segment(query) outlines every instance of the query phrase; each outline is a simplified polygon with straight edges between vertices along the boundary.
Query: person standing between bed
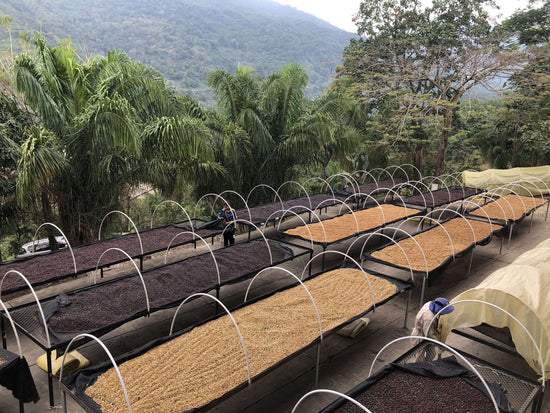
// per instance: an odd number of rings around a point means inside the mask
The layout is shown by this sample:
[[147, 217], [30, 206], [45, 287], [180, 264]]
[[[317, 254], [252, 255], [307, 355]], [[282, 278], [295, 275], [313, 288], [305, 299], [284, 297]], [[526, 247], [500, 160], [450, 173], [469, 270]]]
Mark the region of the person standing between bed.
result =
[[226, 203], [224, 203], [223, 207], [219, 215], [218, 214], [218, 219], [222, 219], [226, 225], [223, 233], [224, 241], [224, 246], [226, 246], [234, 244], [235, 238], [235, 222], [237, 218], [236, 211], [230, 208], [230, 206]]
[[[425, 336], [440, 341], [441, 338], [438, 324], [439, 318], [442, 315], [448, 314], [454, 311], [454, 308], [446, 298], [441, 297], [425, 303], [418, 312], [415, 318], [415, 323], [411, 335], [416, 336]], [[423, 361], [423, 359], [429, 358], [425, 353], [433, 346], [429, 345], [417, 361]], [[419, 339], [412, 339], [412, 344], [415, 345], [419, 344], [423, 340]], [[443, 309], [444, 311], [438, 312]]]

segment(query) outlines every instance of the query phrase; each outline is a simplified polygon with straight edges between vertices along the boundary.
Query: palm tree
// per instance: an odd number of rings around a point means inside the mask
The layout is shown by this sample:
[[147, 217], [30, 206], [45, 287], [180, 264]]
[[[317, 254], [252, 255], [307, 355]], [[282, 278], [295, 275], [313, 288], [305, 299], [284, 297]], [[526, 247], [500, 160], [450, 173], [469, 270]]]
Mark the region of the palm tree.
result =
[[[238, 191], [247, 193], [255, 184], [264, 183], [277, 187], [286, 180], [295, 179], [303, 167], [311, 165], [320, 166], [325, 176], [329, 161], [344, 161], [349, 153], [354, 151], [358, 144], [358, 130], [353, 126], [357, 112], [355, 102], [333, 93], [312, 102], [303, 95], [308, 79], [305, 70], [297, 64], [290, 63], [283, 66], [280, 71], [263, 80], [254, 78], [252, 69], [239, 67], [234, 75], [221, 71], [212, 72], [207, 78], [208, 83], [216, 92], [219, 111], [211, 124], [217, 153], [217, 159], [227, 168], [229, 179], [223, 183]], [[217, 186], [215, 190], [228, 189]]]
[[[13, 71], [14, 86], [34, 112], [42, 135], [50, 137], [57, 144], [47, 148], [58, 152], [56, 159], [64, 159], [63, 167], [44, 164], [53, 168], [44, 175], [29, 166], [37, 164], [33, 161], [20, 163], [20, 174], [29, 177], [19, 184], [18, 190], [27, 196], [38, 195], [34, 181], [53, 189], [39, 195], [45, 197], [42, 209], [50, 207], [58, 211], [60, 224], [73, 242], [82, 242], [94, 239], [100, 221], [107, 211], [119, 207], [121, 201], [133, 187], [141, 183], [157, 184], [167, 192], [177, 191], [177, 186], [163, 186], [161, 178], [166, 170], [170, 174], [180, 174], [187, 179], [199, 179], [200, 174], [208, 175], [218, 173], [220, 169], [213, 161], [212, 152], [202, 142], [206, 132], [199, 119], [191, 120], [192, 104], [176, 98], [175, 93], [167, 87], [159, 74], [146, 66], [136, 63], [120, 52], [109, 52], [108, 57], [98, 57], [88, 62], [81, 61], [68, 41], [55, 48], [48, 46], [41, 34], [34, 36], [35, 55], [23, 54], [16, 58]], [[31, 150], [28, 159], [39, 153]]]
[[359, 145], [360, 139], [359, 131], [354, 125], [354, 120], [356, 104], [352, 99], [345, 98], [333, 93], [329, 93], [311, 102], [304, 108], [300, 118], [292, 125], [284, 138], [277, 147], [278, 159], [289, 157], [293, 154], [299, 154], [302, 158], [302, 164], [312, 164], [320, 167], [323, 179], [327, 179], [327, 167], [331, 161], [337, 161], [343, 164], [348, 162], [348, 156], [356, 151]]

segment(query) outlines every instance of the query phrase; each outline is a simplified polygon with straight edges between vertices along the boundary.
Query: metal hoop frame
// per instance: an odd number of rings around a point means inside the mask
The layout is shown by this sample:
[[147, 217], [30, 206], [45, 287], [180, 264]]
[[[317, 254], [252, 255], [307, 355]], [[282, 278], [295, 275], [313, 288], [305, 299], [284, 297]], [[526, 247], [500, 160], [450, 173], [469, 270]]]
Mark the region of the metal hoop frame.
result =
[[251, 386], [251, 375], [250, 364], [245, 342], [237, 323], [231, 313], [228, 309], [220, 300], [213, 296], [205, 293], [195, 293], [186, 298], [182, 303], [180, 303], [175, 312], [172, 319], [169, 335], [172, 335], [176, 317], [179, 311], [183, 305], [193, 297], [206, 297], [214, 300], [217, 304], [221, 306], [230, 318], [234, 325], [239, 337], [242, 346], [246, 361], [248, 376], [248, 381]]
[[39, 230], [43, 227], [46, 226], [51, 226], [58, 230], [65, 240], [70, 251], [73, 262], [74, 269], [75, 275], [77, 272], [77, 267], [73, 249], [67, 237], [64, 233], [58, 226], [54, 224], [49, 222], [46, 222], [42, 224], [36, 229], [32, 242], [34, 247], [34, 243]]
[[141, 255], [144, 255], [143, 244], [137, 227], [133, 221], [128, 215], [123, 212], [118, 210], [114, 210], [107, 213], [102, 220], [100, 224], [98, 235], [98, 240], [101, 240], [101, 232], [103, 224], [106, 218], [110, 215], [116, 213], [118, 213], [122, 215], [127, 218], [134, 228], [136, 234], [139, 241]]
[[167, 260], [168, 252], [174, 240], [181, 235], [188, 234], [192, 234], [194, 238], [195, 237], [198, 237], [204, 244], [208, 249], [213, 259], [216, 269], [218, 281], [218, 285], [221, 285], [221, 281], [219, 269], [216, 258], [215, 257], [212, 250], [209, 245], [207, 241], [199, 235], [193, 232], [188, 231], [184, 231], [179, 233], [175, 235], [169, 243], [167, 248], [166, 250], [164, 263], [165, 265], [167, 264]]
[[130, 255], [120, 248], [113, 247], [109, 248], [103, 252], [97, 262], [96, 267], [94, 271], [94, 284], [96, 284], [96, 274], [101, 260], [106, 253], [112, 250], [118, 251], [124, 254], [134, 266], [140, 278], [145, 294], [147, 308], [147, 312], [150, 313], [150, 304], [149, 300], [148, 293], [144, 279], [140, 270], [134, 260], [130, 256]]
[[479, 377], [486, 390], [488, 395], [489, 395], [497, 413], [500, 411], [497, 403], [494, 396], [485, 380], [479, 372], [467, 359], [454, 349], [447, 345], [443, 343], [428, 337], [420, 336], [414, 336], [410, 335], [412, 336], [407, 336], [398, 338], [393, 340], [384, 346], [377, 354], [372, 362], [368, 377], [371, 376], [374, 364], [377, 360], [379, 356], [386, 348], [395, 343], [402, 340], [419, 339], [427, 341], [440, 346], [444, 348], [458, 357]]
[[179, 203], [175, 201], [171, 200], [165, 200], [158, 204], [155, 208], [152, 214], [151, 219], [151, 230], [153, 227], [153, 222], [155, 214], [160, 206], [164, 204], [171, 203], [175, 204], [180, 207], [181, 210], [183, 211], [187, 218], [190, 224], [192, 231], [194, 231], [195, 230], [193, 224], [193, 223], [189, 215], [183, 206]]

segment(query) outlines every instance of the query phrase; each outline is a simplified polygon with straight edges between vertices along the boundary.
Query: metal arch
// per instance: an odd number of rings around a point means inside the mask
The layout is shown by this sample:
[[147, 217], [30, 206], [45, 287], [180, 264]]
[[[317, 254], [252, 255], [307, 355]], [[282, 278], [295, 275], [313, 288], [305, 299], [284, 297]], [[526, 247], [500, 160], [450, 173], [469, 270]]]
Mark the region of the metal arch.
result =
[[[253, 223], [249, 221], [242, 219], [237, 219], [233, 222], [237, 223], [240, 222], [253, 226], [256, 230], [258, 230], [260, 234], [265, 242], [270, 256], [270, 263], [272, 266], [273, 262], [273, 259], [271, 249], [269, 245], [268, 241], [264, 234], [262, 230]], [[224, 233], [227, 228], [227, 224], [223, 231]]]
[[[443, 229], [447, 236], [450, 242], [452, 251], [452, 256], [454, 260], [455, 258], [455, 251], [454, 244], [450, 235], [448, 232], [441, 223], [436, 220], [431, 219], [431, 218], [426, 215], [422, 216], [417, 217], [421, 219], [417, 227], [418, 231], [425, 220], [430, 220]], [[414, 218], [408, 216], [405, 220], [398, 224], [397, 228], [401, 228], [401, 227], [405, 222], [410, 221]]]
[[412, 335], [395, 339], [385, 345], [377, 354], [373, 360], [369, 373], [368, 377], [371, 376], [374, 365], [378, 358], [381, 353], [388, 347], [394, 343], [404, 340], [417, 339], [425, 340], [442, 347], [457, 356], [465, 362], [468, 367], [479, 377], [492, 401], [494, 406], [497, 413], [500, 411], [497, 403], [486, 381], [474, 366], [463, 356], [457, 351], [444, 343], [438, 341], [428, 337], [418, 336], [413, 336]]
[[[529, 194], [533, 200], [537, 197], [526, 187], [527, 186], [522, 185], [522, 180], [518, 180], [509, 183], [503, 186], [512, 186], [512, 184], [514, 188], [517, 186], [529, 193]], [[541, 193], [541, 199], [545, 200], [544, 199], [544, 198]]]
[[348, 254], [355, 243], [360, 239], [368, 236], [367, 240], [363, 244], [360, 253], [361, 261], [361, 265], [364, 263], [362, 256], [363, 255], [365, 246], [373, 235], [378, 235], [389, 240], [400, 249], [408, 263], [411, 276], [411, 279], [414, 283], [414, 273], [408, 256], [402, 247], [398, 243], [396, 240], [381, 232], [381, 229], [371, 232], [363, 234], [353, 241], [350, 245], [346, 251], [346, 254]]
[[428, 183], [433, 186], [433, 182], [437, 180], [440, 182], [438, 183], [444, 184], [444, 182], [440, 177], [433, 175], [428, 175], [424, 177], [423, 177], [422, 181], [430, 182]]
[[447, 179], [451, 179], [457, 186], [462, 187], [463, 187], [462, 182], [457, 178], [456, 174], [444, 174], [440, 176], [440, 178], [445, 186], [446, 185]]
[[172, 335], [176, 317], [181, 307], [188, 301], [192, 298], [198, 296], [207, 297], [212, 299], [216, 301], [216, 303], [220, 305], [228, 315], [232, 321], [239, 336], [245, 357], [247, 366], [248, 378], [249, 385], [251, 385], [251, 377], [250, 364], [244, 339], [238, 326], [233, 316], [226, 306], [218, 299], [211, 295], [204, 293], [196, 293], [189, 296], [183, 301], [179, 305], [176, 310], [172, 319], [169, 335]]
[[[542, 183], [546, 188], [548, 194], [550, 195], [550, 187], [546, 184], [547, 183], [538, 177], [530, 176], [528, 177], [521, 178], [521, 181], [526, 181], [536, 186], [540, 193], [541, 197], [542, 200], [546, 200], [541, 190], [534, 184], [533, 180], [538, 183]], [[547, 220], [549, 208], [550, 208], [550, 201], [547, 200], [547, 208], [545, 216], [545, 221]]]
[[[365, 175], [366, 175], [372, 178], [373, 183], [375, 183], [378, 187], [378, 183], [376, 178], [372, 173], [368, 171], [364, 171]], [[363, 178], [362, 183], [363, 185], [365, 182], [365, 178]]]
[[294, 274], [290, 271], [281, 267], [275, 266], [273, 267], [265, 268], [260, 271], [253, 277], [248, 286], [245, 295], [244, 299], [243, 304], [246, 303], [249, 291], [254, 280], [266, 271], [274, 269], [280, 270], [289, 274], [296, 279], [305, 290], [309, 297], [314, 307], [317, 317], [320, 333], [320, 342], [318, 346], [317, 358], [316, 365], [316, 371], [315, 386], [317, 386], [319, 373], [320, 363], [320, 344], [323, 340], [323, 330], [322, 323], [319, 311], [314, 299], [309, 290], [301, 280]]
[[371, 291], [373, 303], [373, 312], [376, 308], [376, 301], [373, 287], [367, 273], [361, 265], [354, 259], [346, 253], [340, 251], [334, 250], [329, 250], [327, 251], [323, 251], [319, 253], [315, 256], [310, 259], [305, 265], [300, 278], [303, 280], [304, 274], [309, 265], [318, 257], [325, 254], [330, 253], [334, 253], [349, 258], [358, 268], [362, 272], [366, 279]]
[[[412, 164], [410, 163], [403, 163], [405, 164], [401, 164], [400, 167], [403, 168], [407, 166], [408, 166], [412, 167], [413, 171], [415, 171], [418, 175], [418, 179], [421, 180], [422, 178], [422, 174], [418, 168]], [[407, 176], [408, 178], [408, 175]]]
[[335, 197], [331, 198], [325, 199], [321, 201], [313, 208], [312, 207], [312, 211], [319, 210], [323, 209], [322, 208], [322, 204], [330, 202], [341, 203], [345, 202], [341, 200], [336, 198], [337, 197]]
[[425, 193], [421, 192], [423, 191], [418, 191], [422, 198], [424, 202], [424, 207], [427, 208], [427, 203], [424, 194], [430, 194], [430, 195], [432, 199], [432, 204], [435, 205], [435, 200], [433, 194], [431, 190], [427, 185], [420, 181], [409, 181], [404, 183], [393, 185], [395, 186], [391, 189], [395, 188], [398, 190], [405, 187], [412, 187], [413, 189], [412, 195], [413, 194], [414, 196], [414, 189], [418, 189], [417, 188], [414, 184], [418, 183], [419, 184], [423, 186], [428, 191]]
[[[533, 213], [531, 216], [530, 227], [529, 231], [531, 230], [532, 226], [532, 222], [536, 208], [537, 208], [535, 200], [536, 198], [534, 194], [525, 186], [521, 184], [521, 180], [517, 181], [514, 181], [505, 185], [506, 186], [510, 185], [514, 185], [514, 189], [517, 185], [518, 186], [526, 191], [530, 194], [533, 201]], [[524, 209], [525, 215], [527, 215], [527, 211], [524, 202]], [[541, 193], [541, 198], [544, 202], [544, 198]]]
[[[404, 200], [396, 191], [390, 188], [377, 188], [379, 189], [383, 189], [387, 192], [391, 192], [393, 194], [398, 197], [402, 204], [405, 210], [406, 216], [408, 213], [407, 211], [408, 209]], [[386, 194], [384, 198], [384, 203], [386, 203], [387, 195], [387, 193]]]
[[169, 203], [173, 203], [180, 207], [186, 216], [190, 224], [192, 231], [194, 231], [194, 227], [191, 219], [189, 215], [183, 206], [179, 203], [175, 201], [171, 200], [165, 200], [158, 204], [155, 208], [152, 214], [151, 219], [151, 230], [153, 227], [153, 222], [154, 216], [158, 209], [162, 204]]
[[[270, 215], [268, 217], [266, 220], [266, 223], [270, 217], [281, 212], [283, 212], [283, 218], [287, 211], [291, 213], [299, 219], [300, 219], [305, 226], [310, 236], [311, 249], [313, 250], [314, 248], [313, 237], [308, 225], [304, 219], [297, 213], [293, 211], [281, 209], [274, 212]], [[281, 220], [279, 220], [277, 231], [279, 231], [281, 222]]]
[[128, 215], [123, 212], [118, 210], [113, 210], [115, 211], [111, 211], [105, 215], [100, 224], [100, 226], [98, 236], [98, 240], [101, 240], [101, 232], [102, 226], [106, 218], [111, 214], [115, 213], [119, 213], [126, 217], [130, 222], [134, 228], [136, 234], [138, 238], [140, 246], [141, 254], [142, 256], [144, 253], [143, 246], [142, 242], [141, 237], [137, 228], [137, 227], [133, 221]]
[[[503, 187], [513, 186], [514, 189], [517, 185], [521, 188], [526, 190], [530, 194], [532, 199], [533, 199], [533, 204], [535, 204], [535, 198], [532, 192], [530, 191], [522, 185], [517, 183], [516, 181], [503, 185]], [[515, 194], [519, 198], [522, 203], [524, 207], [524, 213], [527, 214], [527, 208], [525, 203], [522, 198], [522, 196], [518, 192], [513, 189], [512, 188], [511, 193]]]
[[503, 191], [508, 191], [507, 195], [513, 194], [519, 198], [524, 208], [524, 213], [526, 213], [526, 207], [524, 202], [521, 198], [516, 192], [511, 189], [507, 188], [507, 187], [503, 185], [501, 186], [491, 190], [492, 193], [496, 193], [498, 196], [500, 193], [501, 199], [502, 199], [508, 203], [512, 212], [512, 219], [516, 221], [515, 213], [514, 209], [512, 207], [510, 202], [503, 196], [502, 197]]
[[452, 305], [455, 305], [460, 303], [473, 302], [482, 304], [486, 304], [499, 310], [500, 310], [506, 314], [519, 324], [527, 334], [535, 348], [536, 349], [541, 367], [542, 377], [542, 387], [544, 391], [546, 377], [545, 374], [545, 368], [543, 359], [541, 351], [534, 338], [524, 324], [518, 319], [513, 315], [506, 310], [499, 306], [490, 302], [482, 300], [468, 299], [460, 300], [448, 304], [442, 308], [436, 313], [434, 318], [430, 320], [428, 328], [426, 331], [429, 332], [434, 320], [439, 316], [441, 312]]
[[[480, 205], [472, 201], [470, 201], [478, 197], [489, 199], [494, 202], [500, 208], [502, 213], [505, 218], [505, 222], [507, 225], [508, 221], [508, 217], [505, 211], [501, 205], [497, 202], [497, 198], [495, 198], [489, 195], [484, 193], [485, 194], [480, 194], [474, 195], [460, 202], [470, 202], [475, 205], [477, 206], [477, 208], [484, 211], [485, 214], [488, 218], [488, 213], [485, 211], [483, 209], [483, 205]], [[511, 210], [511, 204], [507, 201], [506, 201], [510, 207]]]
[[253, 277], [248, 285], [243, 302], [243, 304], [246, 303], [251, 286], [255, 279], [265, 272], [269, 270], [280, 270], [288, 274], [296, 279], [299, 283], [305, 290], [309, 297], [314, 307], [317, 316], [320, 332], [320, 340], [323, 341], [323, 331], [322, 322], [318, 308], [316, 303], [312, 295], [309, 290], [302, 281], [293, 273], [289, 270], [278, 266], [274, 266], [272, 267], [265, 268], [260, 271]]
[[405, 180], [408, 181], [409, 181], [409, 177], [406, 171], [399, 165], [391, 165], [386, 168], [393, 168], [393, 172], [391, 173], [392, 179], [395, 185], [395, 181], [394, 176], [397, 171], [398, 170], [402, 171], [405, 176]]
[[[550, 188], [546, 183], [545, 181], [540, 178], [533, 176], [527, 176], [529, 177], [524, 177], [519, 180], [520, 181], [526, 181], [529, 183], [533, 184], [533, 180], [538, 183], [540, 182], [541, 183], [545, 186], [548, 193], [550, 194]], [[542, 197], [542, 191], [539, 190]]]
[[[73, 342], [83, 337], [90, 338], [98, 343], [106, 353], [114, 367], [117, 374], [126, 400], [128, 411], [130, 413], [132, 413], [131, 407], [126, 387], [123, 379], [119, 369], [112, 355], [105, 345], [101, 340], [94, 336], [90, 334], [86, 333], [81, 333], [72, 339], [69, 343], [65, 350], [62, 361], [60, 370], [59, 379], [59, 384], [61, 388], [61, 380], [63, 376], [63, 367], [65, 363], [65, 360], [67, 353]], [[63, 410], [66, 411], [66, 402], [63, 390], [61, 390], [61, 395], [63, 402]]]
[[335, 175], [339, 175], [347, 177], [355, 184], [358, 190], [359, 190], [359, 185], [358, 181], [354, 178], [352, 174], [348, 172], [342, 172], [338, 174]]
[[335, 195], [333, 190], [331, 186], [328, 181], [320, 177], [313, 177], [306, 179], [303, 183], [304, 187], [310, 181], [317, 180], [321, 180], [327, 187], [334, 199], [335, 197]]
[[[433, 178], [431, 182], [432, 186], [435, 180], [438, 180], [441, 184], [446, 190], [448, 194], [448, 199], [450, 203], [452, 200], [451, 194], [448, 186], [442, 178], [440, 177], [433, 176], [432, 178]], [[465, 194], [464, 191], [463, 187], [462, 189], [463, 195]], [[443, 189], [442, 187], [441, 189]]]
[[348, 173], [339, 173], [331, 175], [327, 178], [327, 182], [336, 177], [340, 177], [345, 179], [347, 183], [350, 183], [354, 193], [359, 190], [359, 186], [358, 182], [354, 179], [352, 175]]
[[[535, 209], [536, 211], [537, 207], [535, 200], [536, 198], [535, 196], [527, 187], [521, 184], [521, 180], [517, 181], [515, 181], [508, 184], [505, 186], [511, 185], [518, 186], [526, 191], [530, 194], [533, 201], [533, 212], [531, 216], [529, 232], [531, 230], [532, 226], [533, 219], [535, 214]], [[527, 211], [524, 203], [521, 197], [520, 198], [524, 206], [524, 210], [526, 216], [527, 215]], [[541, 200], [544, 201], [544, 198], [541, 192]], [[548, 208], [547, 206], [547, 210], [548, 212]]]
[[5, 279], [8, 274], [13, 273], [21, 277], [30, 289], [33, 296], [37, 304], [41, 319], [44, 325], [45, 334], [46, 336], [47, 346], [51, 348], [51, 343], [49, 334], [46, 319], [42, 307], [38, 298], [31, 284], [25, 276], [20, 272], [16, 270], [8, 270], [4, 275], [0, 281], [0, 299], [1, 301], [2, 286]]
[[116, 250], [124, 254], [132, 263], [137, 271], [142, 283], [144, 289], [147, 307], [147, 311], [150, 312], [150, 306], [147, 289], [141, 272], [133, 259], [123, 250], [119, 248], [114, 247], [110, 248], [109, 248], [103, 252], [97, 262], [96, 267], [94, 271], [94, 284], [96, 284], [96, 274], [101, 260], [106, 253], [112, 250]]
[[[412, 267], [409, 259], [403, 248], [399, 246], [397, 241], [382, 233], [383, 227], [372, 232], [359, 237], [348, 247], [348, 252], [355, 242], [364, 236], [368, 236], [361, 249], [360, 255], [361, 257], [361, 264], [363, 264], [363, 258], [362, 258], [365, 246], [373, 235], [379, 235], [389, 239], [396, 245], [398, 245], [399, 248], [403, 253], [407, 261], [411, 275], [411, 279], [414, 283], [414, 277]], [[404, 233], [416, 244], [424, 259], [426, 271], [426, 275], [423, 279], [421, 293], [420, 301], [420, 305], [422, 305], [425, 289], [425, 285], [426, 281], [429, 277], [429, 269], [426, 256], [423, 249], [415, 238], [410, 234], [406, 231], [400, 228], [391, 228], [397, 231]]]
[[[310, 213], [317, 218], [318, 223], [320, 224], [323, 231], [324, 236], [325, 244], [328, 244], [326, 232], [324, 225], [322, 221], [318, 215], [312, 210], [304, 206], [301, 206], [297, 205], [292, 207], [285, 210], [285, 214], [287, 212], [293, 211], [295, 209], [302, 208], [306, 210]], [[278, 230], [281, 222], [280, 220], [278, 227]]]
[[317, 205], [315, 209], [319, 209], [320, 205], [326, 202], [331, 202], [333, 201], [341, 204], [340, 209], [337, 216], [332, 218], [336, 218], [340, 216], [341, 216], [342, 207], [344, 206], [348, 208], [354, 218], [356, 225], [357, 233], [360, 233], [358, 221], [351, 207], [345, 203], [345, 202], [338, 199], [334, 199], [332, 200], [328, 199], [323, 201], [322, 201]]
[[[480, 208], [480, 209], [485, 215], [490, 225], [491, 234], [493, 231], [493, 225], [491, 217], [488, 214], [484, 209]], [[456, 201], [462, 204], [466, 203], [471, 204], [477, 207], [479, 207], [479, 205], [474, 202], [470, 201], [469, 199], [466, 199], [461, 201]]]
[[233, 190], [225, 190], [218, 195], [220, 196], [221, 198], [223, 194], [228, 193], [233, 194], [235, 195], [242, 200], [247, 211], [249, 216], [249, 220], [251, 220], [252, 219], [251, 214], [247, 201], [237, 192]]
[[[468, 220], [464, 215], [459, 213], [459, 212], [449, 208], [449, 205], [442, 209], [431, 211], [430, 215], [435, 212], [440, 212], [438, 219], [439, 220], [441, 219], [441, 215], [446, 211], [450, 211], [464, 219], [472, 232], [474, 244], [477, 245], [477, 238], [474, 230], [472, 226]], [[490, 225], [491, 231], [492, 229], [492, 225]]]
[[9, 321], [15, 336], [18, 350], [18, 355], [19, 353], [20, 358], [23, 358], [22, 348], [15, 324], [7, 308], [2, 300], [0, 300], [0, 305], [5, 313]]
[[281, 205], [281, 209], [282, 207], [284, 210], [284, 205], [282, 200], [281, 198], [275, 189], [271, 186], [267, 184], [258, 184], [250, 190], [247, 196], [246, 201], [247, 206], [248, 204], [248, 202], [253, 191], [258, 188], [261, 187], [266, 187], [270, 189], [274, 192], [275, 198], [276, 199], [278, 199]]
[[[392, 176], [387, 169], [383, 168], [375, 168], [371, 170], [370, 169], [371, 174], [374, 174], [374, 171], [380, 171], [380, 173], [375, 180], [375, 183], [379, 184], [378, 183], [382, 174], [382, 173], [386, 173], [393, 184], [394, 182], [393, 178]], [[378, 185], [377, 186], [378, 188]]]
[[221, 198], [223, 202], [230, 206], [230, 205], [228, 201], [218, 194], [214, 193], [207, 193], [200, 197], [195, 206], [194, 214], [194, 218], [196, 218], [196, 214], [197, 208], [200, 202], [204, 199], [210, 196], [214, 196], [216, 197], [214, 201], [211, 206], [211, 210], [210, 213], [213, 214], [214, 212], [214, 205], [218, 199], [219, 198]]
[[358, 170], [351, 173], [353, 174], [351, 175], [356, 174], [358, 177], [362, 175], [361, 184], [364, 184], [365, 182], [366, 176], [368, 176], [372, 178], [373, 182], [376, 182], [376, 178], [370, 172], [366, 170]]
[[312, 205], [311, 200], [308, 192], [304, 186], [298, 182], [293, 180], [288, 180], [290, 181], [286, 181], [277, 188], [276, 193], [280, 196], [279, 192], [284, 185], [288, 184], [293, 183], [297, 185], [302, 189], [306, 196], [308, 200], [311, 209]]
[[52, 226], [58, 230], [62, 235], [66, 242], [71, 254], [73, 262], [75, 274], [77, 273], [77, 267], [73, 250], [71, 245], [67, 237], [64, 233], [58, 226], [54, 224], [49, 222], [46, 222], [42, 224], [36, 229], [33, 239], [33, 245], [39, 230], [44, 226], [48, 225]]
[[383, 221], [383, 225], [387, 224], [386, 223], [385, 216], [383, 210], [383, 209], [378, 201], [372, 196], [368, 194], [362, 193], [356, 193], [358, 194], [351, 195], [342, 202], [347, 202], [350, 198], [358, 196], [363, 196], [366, 198], [364, 202], [363, 203], [363, 211], [368, 197], [369, 198], [373, 200], [377, 206], [381, 210]]
[[362, 410], [367, 413], [373, 413], [365, 407], [354, 399], [340, 392], [327, 389], [316, 389], [311, 391], [310, 391], [300, 398], [293, 408], [291, 413], [295, 413], [297, 408], [301, 403], [304, 400], [311, 395], [318, 393], [327, 393], [331, 394], [336, 395], [345, 399], [352, 403]]
[[[209, 251], [213, 259], [216, 268], [218, 280], [218, 283], [220, 286], [221, 282], [220, 274], [216, 258], [215, 257], [212, 250], [209, 245], [207, 241], [199, 235], [194, 232], [188, 231], [177, 233], [170, 241], [166, 250], [164, 263], [166, 266], [167, 262], [167, 258], [168, 252], [174, 240], [179, 236], [185, 234], [192, 234], [195, 238], [195, 236], [199, 238], [205, 244]], [[194, 238], [192, 239], [195, 240]]]

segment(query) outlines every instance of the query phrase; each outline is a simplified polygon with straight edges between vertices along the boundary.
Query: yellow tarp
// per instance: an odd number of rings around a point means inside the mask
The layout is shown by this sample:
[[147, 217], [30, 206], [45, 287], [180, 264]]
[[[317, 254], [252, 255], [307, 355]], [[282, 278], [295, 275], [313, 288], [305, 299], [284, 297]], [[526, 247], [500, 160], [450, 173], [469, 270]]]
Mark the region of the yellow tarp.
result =
[[[541, 350], [546, 377], [550, 374], [550, 313], [549, 309], [550, 301], [550, 274], [541, 269], [529, 265], [511, 264], [494, 272], [476, 287], [462, 293], [452, 299], [453, 303], [462, 300], [481, 300], [497, 305], [517, 318], [528, 330]], [[543, 375], [537, 351], [524, 329], [512, 318], [505, 313], [491, 306], [478, 303], [467, 302], [454, 305], [456, 310], [440, 319], [442, 338], [444, 342], [452, 329], [477, 326], [482, 323], [486, 323], [497, 328], [508, 327], [517, 351], [538, 374]]]
[[[82, 354], [77, 351], [68, 352], [65, 358], [65, 362], [63, 365], [63, 374], [65, 375], [71, 372], [87, 367], [89, 364], [89, 360], [85, 358]], [[51, 351], [52, 369], [52, 374], [57, 377], [60, 372], [63, 359], [63, 355], [57, 358], [57, 353], [55, 349]], [[42, 369], [47, 372], [47, 355], [46, 353], [37, 358], [37, 365]]]
[[537, 268], [550, 277], [550, 243], [547, 247], [537, 247], [522, 254], [515, 259], [511, 264], [524, 265], [528, 265]]
[[550, 187], [550, 165], [546, 166], [504, 169], [490, 169], [482, 172], [464, 171], [462, 174], [463, 185], [467, 187], [486, 189], [493, 189], [514, 182], [522, 180], [521, 184], [526, 190], [517, 185], [511, 186], [509, 188], [521, 195], [530, 196], [529, 190], [533, 195], [548, 194], [549, 192], [548, 187]]

